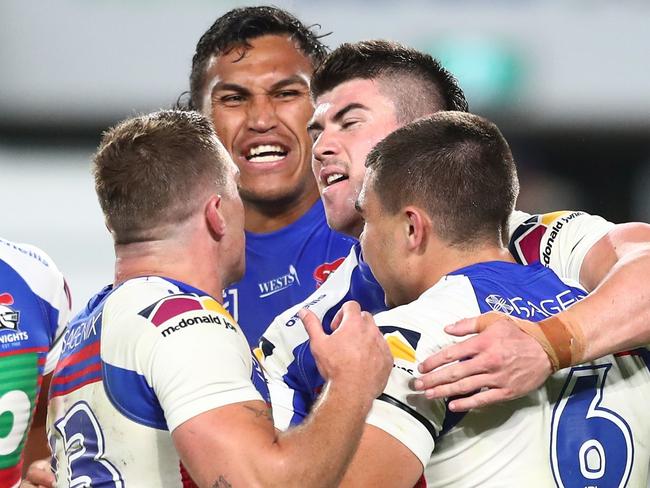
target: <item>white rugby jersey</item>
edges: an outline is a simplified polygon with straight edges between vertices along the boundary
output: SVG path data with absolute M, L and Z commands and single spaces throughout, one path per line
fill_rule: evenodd
M 445 334 L 443 327 L 462 318 L 494 309 L 535 322 L 566 309 L 586 294 L 582 289 L 564 284 L 553 272 L 538 263 L 528 266 L 499 262 L 490 262 L 467 267 L 445 277 L 414 302 L 376 315 L 375 319 L 393 352 L 394 366 L 384 393 L 375 402 L 366 422 L 380 428 L 403 443 L 423 463 L 428 487 L 569 487 L 636 488 L 646 486 L 650 456 L 648 400 L 650 396 L 650 351 L 645 348 L 604 358 L 555 373 L 539 389 L 520 399 L 464 413 L 448 412 L 446 399 L 430 400 L 408 388 L 419 362 L 447 345 L 464 339 Z
M 15 487 L 20 483 L 22 468 L 22 451 L 39 393 L 43 376 L 51 372 L 60 353 L 59 341 L 70 313 L 70 299 L 64 279 L 54 263 L 43 251 L 31 245 L 14 243 L 0 238 L 0 487 Z
M 310 297 L 279 315 L 270 325 L 261 340 L 257 355 L 264 363 L 264 368 L 268 381 L 276 427 L 283 429 L 299 423 L 306 417 L 324 382 L 317 369 L 308 342 L 308 337 L 303 325 L 297 316 L 297 311 L 306 306 L 322 320 L 324 330 L 329 333 L 331 320 L 345 301 L 354 300 L 359 302 L 362 309 L 374 314 L 386 310 L 383 291 L 375 279 L 369 267 L 363 260 L 358 243 L 339 267 Z M 566 211 L 537 215 L 515 211 L 510 218 L 509 227 L 511 237 L 509 249 L 517 261 L 524 264 L 540 261 L 551 268 L 560 276 L 577 282 L 583 260 L 589 249 L 615 225 L 599 217 L 580 212 Z
M 131 279 L 113 290 L 109 286 L 90 301 L 87 308 L 71 322 L 63 340 L 62 354 L 53 376 L 48 417 L 48 433 L 53 453 L 53 467 L 57 476 L 57 486 L 95 486 L 136 487 L 143 486 L 170 487 L 193 486 L 179 461 L 170 433 L 185 421 L 209 410 L 236 402 L 263 399 L 264 384 L 245 337 L 239 327 L 221 305 L 206 293 L 178 281 L 156 277 Z

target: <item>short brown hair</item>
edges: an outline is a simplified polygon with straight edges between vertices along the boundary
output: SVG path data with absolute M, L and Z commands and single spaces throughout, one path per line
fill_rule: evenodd
M 167 110 L 127 119 L 104 133 L 99 147 L 93 159 L 93 171 L 98 199 L 117 245 L 163 238 L 156 230 L 163 226 L 183 222 L 195 211 L 200 202 L 195 196 L 206 194 L 209 184 L 224 185 L 226 181 L 225 160 L 226 154 L 216 137 L 211 122 L 197 112 Z
M 519 189 L 516 167 L 508 144 L 495 124 L 479 116 L 460 112 L 439 112 L 431 116 L 418 120 L 395 131 L 375 146 L 367 157 L 366 166 L 374 171 L 371 184 L 384 209 L 393 214 L 408 204 L 415 204 L 426 210 L 432 218 L 439 237 L 452 245 L 463 248 L 470 248 L 485 242 L 502 245 L 507 234 L 507 221 L 514 208 Z

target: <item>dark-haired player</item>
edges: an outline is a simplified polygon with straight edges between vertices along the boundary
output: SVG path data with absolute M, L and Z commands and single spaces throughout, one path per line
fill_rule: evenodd
M 245 207 L 246 247 L 247 268 L 243 279 L 225 291 L 228 308 L 241 325 L 251 345 L 256 346 L 260 336 L 273 317 L 311 294 L 337 266 L 355 241 L 331 229 L 326 224 L 324 210 L 311 169 L 311 141 L 305 127 L 314 110 L 309 95 L 310 79 L 315 66 L 324 58 L 326 51 L 316 34 L 288 12 L 274 7 L 261 6 L 234 9 L 218 18 L 199 40 L 193 60 L 191 78 L 191 103 L 194 108 L 211 117 L 218 135 L 240 170 L 239 190 Z

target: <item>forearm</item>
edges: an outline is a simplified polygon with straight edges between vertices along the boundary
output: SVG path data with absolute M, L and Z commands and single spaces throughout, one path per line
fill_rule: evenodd
M 282 479 L 277 480 L 277 486 L 338 486 L 356 450 L 362 435 L 366 418 L 372 403 L 369 399 L 362 399 L 353 391 L 339 387 L 335 384 L 328 384 L 318 402 L 305 422 L 299 426 L 279 435 L 274 447 L 276 450 L 274 463 Z M 329 454 L 323 455 L 324 449 Z
M 584 347 L 581 357 L 574 358 L 573 365 L 624 350 L 650 344 L 650 242 L 646 245 L 637 245 L 635 250 L 624 255 L 614 264 L 609 272 L 591 294 L 562 313 L 557 317 L 579 326 L 584 338 Z

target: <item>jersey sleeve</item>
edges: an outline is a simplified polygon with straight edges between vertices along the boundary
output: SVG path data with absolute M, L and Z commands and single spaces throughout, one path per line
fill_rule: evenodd
M 302 308 L 307 308 L 316 314 L 323 324 L 323 328 L 327 333 L 331 332 L 329 325 L 332 319 L 348 295 L 350 276 L 356 266 L 357 260 L 353 249 L 344 261 L 313 294 L 305 300 L 277 316 L 269 326 L 261 339 L 257 355 L 261 360 L 268 383 L 275 425 L 279 429 L 284 430 L 303 421 L 308 414 L 323 384 L 323 380 L 318 371 L 308 343 L 308 335 L 297 313 Z
M 378 314 L 375 319 L 389 345 L 394 361 L 394 365 L 383 393 L 375 401 L 365 422 L 381 429 L 404 444 L 421 462 L 425 466 L 435 446 L 435 442 L 442 429 L 446 411 L 444 400 L 428 400 L 421 394 L 417 394 L 408 386 L 416 374 L 418 361 L 440 349 L 432 338 L 409 326 L 405 317 L 397 310 Z
M 110 320 L 117 319 L 119 326 L 102 336 L 102 356 L 106 364 L 104 380 L 113 404 L 129 418 L 154 427 L 167 428 L 171 432 L 185 421 L 209 410 L 233 403 L 263 399 L 252 383 L 252 355 L 242 331 L 226 311 L 213 298 L 172 295 L 156 303 L 153 312 L 150 307 L 137 314 L 130 313 L 128 317 L 110 317 L 117 304 L 105 308 L 105 323 L 110 327 Z M 136 326 L 140 333 L 136 338 L 127 330 Z M 134 341 L 130 347 L 119 347 L 119 341 Z M 147 400 L 142 403 L 135 403 L 134 397 Z
M 428 400 L 423 393 L 413 391 L 409 385 L 417 375 L 417 364 L 445 347 L 462 339 L 444 333 L 444 326 L 462 318 L 476 316 L 481 312 L 473 297 L 472 285 L 463 277 L 447 277 L 426 292 L 415 302 L 376 315 L 375 320 L 389 346 L 394 362 L 384 393 L 375 400 L 366 422 L 383 430 L 406 446 L 426 466 L 439 436 L 461 419 L 449 413 L 445 399 Z
M 510 218 L 509 227 L 510 234 L 509 249 L 517 261 L 523 264 L 528 264 L 537 261 L 550 268 L 561 277 L 567 279 L 579 282 L 581 266 L 586 255 L 593 245 L 608 233 L 616 225 L 600 217 L 577 211 L 561 211 L 552 213 L 532 215 L 523 212 L 515 211 Z
M 35 246 L 28 244 L 19 244 L 22 249 L 35 257 L 46 266 L 38 279 L 31 283 L 41 302 L 41 306 L 44 316 L 44 321 L 47 326 L 50 339 L 50 349 L 46 357 L 43 373 L 45 375 L 52 372 L 59 358 L 61 351 L 62 338 L 67 324 L 71 317 L 71 295 L 66 280 L 52 259 L 43 251 Z

